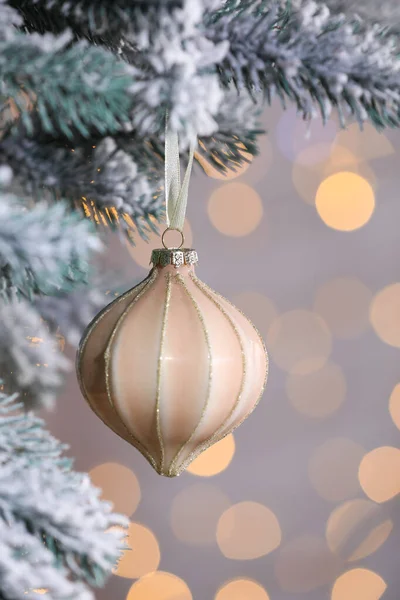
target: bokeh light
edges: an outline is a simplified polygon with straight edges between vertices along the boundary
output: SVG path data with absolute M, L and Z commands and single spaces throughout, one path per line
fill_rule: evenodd
M 303 150 L 318 143 L 324 143 L 329 150 L 335 140 L 337 129 L 337 125 L 332 119 L 324 124 L 321 119 L 314 119 L 310 121 L 299 119 L 299 116 L 295 108 L 291 107 L 284 111 L 281 115 L 276 128 L 276 138 L 279 149 L 284 156 L 293 162 Z M 330 154 L 328 149 L 325 158 Z
M 373 298 L 370 309 L 370 321 L 378 337 L 384 342 L 395 347 L 400 348 L 400 283 L 396 283 L 386 287 Z
M 176 496 L 173 501 L 171 509 L 171 526 L 174 534 L 181 541 L 190 545 L 201 546 L 213 545 L 216 544 L 215 533 L 219 519 L 223 513 L 231 504 L 226 495 L 216 486 L 209 483 L 201 482 L 185 488 L 180 491 Z
M 193 461 L 186 470 L 188 472 L 198 476 L 209 477 L 220 473 L 226 469 L 232 461 L 235 451 L 235 442 L 233 434 L 230 434 L 217 443 L 214 444 Z
M 385 134 L 379 131 L 370 123 L 366 122 L 361 129 L 358 123 L 353 123 L 345 129 L 339 131 L 334 142 L 334 147 L 339 146 L 344 147 L 353 153 L 361 160 L 370 160 L 385 157 L 395 153 L 395 149 L 391 141 L 387 138 Z
M 384 446 L 373 450 L 364 456 L 359 467 L 359 480 L 364 493 L 372 500 L 378 503 L 385 502 L 393 498 L 400 493 L 400 450 L 394 447 Z
M 270 600 L 268 594 L 262 585 L 250 579 L 235 579 L 225 584 L 220 588 L 215 597 L 215 600 Z
M 369 570 L 361 568 L 357 568 L 346 572 L 339 577 L 335 582 L 332 591 L 331 600 L 378 600 L 382 597 L 386 590 L 387 586 L 383 579 L 377 574 Z
M 157 571 L 143 577 L 132 585 L 125 600 L 194 600 L 189 588 L 183 580 L 171 573 L 161 571 Z
M 265 339 L 271 324 L 278 314 L 278 312 L 273 302 L 266 296 L 258 292 L 252 291 L 247 291 L 235 295 L 233 299 L 233 303 L 250 319 L 263 337 Z
M 250 183 L 252 185 L 267 178 L 273 161 L 275 152 L 272 144 L 270 135 L 266 134 L 258 138 L 259 155 L 255 156 L 250 167 L 246 173 L 244 178 L 246 182 Z
M 238 237 L 245 236 L 255 230 L 260 223 L 263 215 L 263 206 L 259 195 L 252 187 L 244 183 L 234 182 L 222 185 L 214 190 L 209 198 L 208 207 L 208 211 L 209 217 L 214 227 L 222 233 L 228 236 Z
M 375 552 L 385 543 L 393 529 L 393 522 L 384 514 L 380 505 L 365 499 L 355 499 L 347 502 L 335 508 L 328 520 L 326 528 L 326 537 L 329 548 L 335 553 L 350 562 L 361 560 Z
M 375 207 L 375 197 L 373 188 L 367 180 L 355 173 L 343 171 L 332 175 L 328 177 L 322 182 L 317 191 L 315 203 L 318 214 L 326 225 L 334 229 L 342 231 L 353 231 L 363 226 L 368 222 L 372 215 Z
M 336 146 L 329 146 L 326 144 L 321 143 L 307 148 L 299 154 L 293 167 L 292 178 L 294 186 L 300 197 L 308 204 L 314 206 L 317 190 L 322 181 L 328 177 L 336 173 L 345 171 L 357 174 L 365 179 L 375 188 L 377 181 L 376 177 L 370 166 L 366 163 L 360 161 L 360 159 L 344 147 Z
M 112 502 L 115 511 L 130 516 L 134 513 L 140 501 L 141 497 L 140 485 L 136 476 L 130 469 L 118 463 L 109 462 L 94 467 L 89 473 L 92 482 L 94 486 L 102 490 L 101 499 Z
M 289 374 L 286 381 L 286 392 L 292 406 L 299 412 L 309 417 L 317 419 L 322 419 L 328 417 L 340 408 L 346 397 L 346 380 L 342 368 L 330 361 L 319 370 L 306 375 Z
M 346 438 L 333 438 L 325 442 L 314 450 L 309 462 L 308 469 L 309 477 L 312 485 L 319 495 L 326 500 L 332 502 L 342 502 L 355 496 L 360 492 L 360 488 L 358 478 L 358 469 L 365 452 L 362 446 Z
M 308 204 L 314 205 L 316 192 L 321 181 L 324 177 L 324 162 L 330 154 L 331 150 L 331 145 L 320 143 L 305 149 L 299 154 L 293 166 L 292 175 L 293 184 L 300 197 Z
M 327 282 L 318 289 L 315 297 L 314 310 L 322 316 L 332 332 L 337 338 L 348 339 L 360 335 L 369 326 L 369 308 L 372 297 L 372 293 L 364 283 L 357 279 L 350 277 L 341 277 Z
M 135 246 L 127 240 L 126 246 L 130 255 L 138 265 L 146 269 L 150 269 L 150 262 L 152 250 L 162 247 L 161 235 L 167 225 L 163 224 L 159 224 L 158 226 L 160 233 L 158 234 L 152 232 L 148 234 L 148 241 L 144 240 L 138 235 L 135 236 Z M 192 247 L 193 241 L 193 236 L 191 227 L 187 218 L 185 221 L 183 232 L 185 238 L 184 247 Z M 181 235 L 177 232 L 168 232 L 168 240 L 166 240 L 169 244 L 178 246 L 181 241 Z
M 150 529 L 139 523 L 130 523 L 129 526 L 126 539 L 123 541 L 130 547 L 124 551 L 113 572 L 114 574 L 125 578 L 136 579 L 156 570 L 160 562 L 160 552 L 158 543 L 154 534 Z
M 331 352 L 332 343 L 330 331 L 321 316 L 306 310 L 293 310 L 277 317 L 272 323 L 269 329 L 267 339 L 267 347 L 275 363 L 284 370 L 297 374 L 307 374 L 322 368 L 326 362 Z
M 38 595 L 44 595 L 48 593 L 48 589 L 34 589 L 33 592 L 34 593 Z
M 389 409 L 391 417 L 397 428 L 400 429 L 400 384 L 397 384 L 393 390 L 390 397 L 389 404 Z
M 280 545 L 282 536 L 278 520 L 273 512 L 264 505 L 250 501 L 236 504 L 226 510 L 219 520 L 217 530 L 217 540 L 220 550 L 228 558 L 238 560 L 251 560 L 268 554 L 274 550 Z
M 311 535 L 304 535 L 289 542 L 280 549 L 274 566 L 275 574 L 281 588 L 285 591 L 295 593 L 306 593 L 325 585 L 332 581 L 337 575 L 341 566 L 341 562 L 339 558 L 331 552 L 324 540 Z

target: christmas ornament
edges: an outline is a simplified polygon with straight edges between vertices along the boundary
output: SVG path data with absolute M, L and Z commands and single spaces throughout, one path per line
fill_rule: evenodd
M 165 231 L 162 238 L 164 248 L 153 251 L 151 259 L 153 266 L 147 278 L 106 307 L 91 323 L 84 334 L 77 356 L 77 371 L 82 391 L 91 408 L 112 430 L 139 450 L 159 474 L 171 477 L 178 475 L 202 452 L 234 430 L 254 409 L 264 389 L 268 368 L 268 357 L 260 335 L 246 317 L 229 302 L 198 279 L 195 273 L 197 254 L 195 250 L 186 248 L 169 248 L 164 244 Z M 190 173 L 193 157 L 193 147 L 182 188 L 180 182 L 178 139 L 169 132 L 166 136 L 166 166 L 167 230 L 175 229 L 181 232 L 183 246 L 184 239 L 182 231 L 185 214 Z

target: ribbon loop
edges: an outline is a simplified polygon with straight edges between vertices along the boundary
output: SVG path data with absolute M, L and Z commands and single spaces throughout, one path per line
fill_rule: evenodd
M 166 215 L 167 227 L 182 232 L 185 219 L 190 179 L 194 157 L 195 143 L 191 144 L 189 155 L 189 159 L 182 185 L 181 184 L 181 175 L 179 153 L 179 145 L 178 134 L 168 129 L 168 116 L 166 121 L 165 144 L 165 189 Z

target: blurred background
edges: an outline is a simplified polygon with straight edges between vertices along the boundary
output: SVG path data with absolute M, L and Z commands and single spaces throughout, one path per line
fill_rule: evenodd
M 362 134 L 356 124 L 342 132 L 333 118 L 325 127 L 317 121 L 308 128 L 291 109 L 284 112 L 277 103 L 265 112 L 262 121 L 268 133 L 262 140 L 260 155 L 239 171 L 226 177 L 206 166 L 208 177 L 197 167 L 192 178 L 186 229 L 187 242 L 199 251 L 198 277 L 243 309 L 264 336 L 270 356 L 270 374 L 264 397 L 255 412 L 237 431 L 196 459 L 187 472 L 172 480 L 156 475 L 139 453 L 111 432 L 89 409 L 80 393 L 75 376 L 71 375 L 54 413 L 44 415 L 54 435 L 69 444 L 78 470 L 87 471 L 106 499 L 131 519 L 130 546 L 105 589 L 97 592 L 98 600 L 373 600 L 399 600 L 400 507 L 400 351 L 400 132 L 378 133 L 367 124 Z M 109 251 L 102 256 L 102 272 L 113 281 L 117 269 L 130 287 L 147 275 L 151 248 L 161 245 L 157 237 L 130 248 L 112 232 L 105 234 Z M 75 352 L 67 347 L 64 351 L 73 358 Z

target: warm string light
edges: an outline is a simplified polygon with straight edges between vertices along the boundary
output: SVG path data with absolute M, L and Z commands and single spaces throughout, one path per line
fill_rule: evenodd
M 132 515 L 138 506 L 141 498 L 141 493 L 139 481 L 133 471 L 121 464 L 109 462 L 97 466 L 90 470 L 89 475 L 94 486 L 100 488 L 102 492 L 102 498 L 107 501 L 112 502 L 116 512 L 120 512 L 128 516 Z
M 127 595 L 126 600 L 149 600 L 150 598 L 156 600 L 171 600 L 174 598 L 181 600 L 193 600 L 193 597 L 188 586 L 182 579 L 171 573 L 161 571 L 157 571 L 143 577 L 133 584 Z
M 259 503 L 246 501 L 233 505 L 222 514 L 218 522 L 217 531 L 217 542 L 222 553 L 228 558 L 235 560 L 252 560 L 271 553 L 280 545 L 282 537 L 281 529 L 276 515 L 267 507 Z
M 157 539 L 152 531 L 144 525 L 139 523 L 130 523 L 125 541 L 129 548 L 125 550 L 113 571 L 114 574 L 120 577 L 131 579 L 137 579 L 141 577 L 157 570 L 160 562 L 160 549 Z
M 208 214 L 212 224 L 218 231 L 225 235 L 235 237 L 240 237 L 245 236 L 253 232 L 259 225 L 263 216 L 263 207 L 262 202 L 257 192 L 250 186 L 244 183 L 233 182 L 222 185 L 214 190 L 209 198 L 208 205 Z

